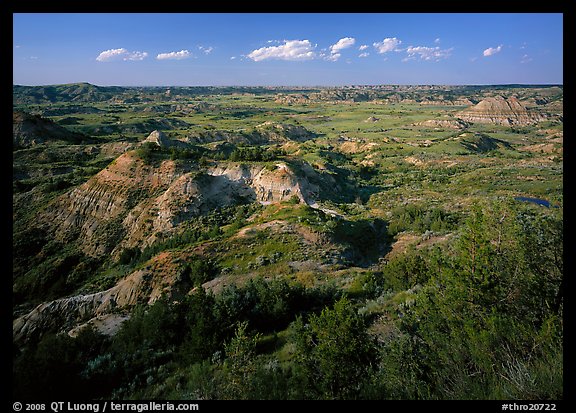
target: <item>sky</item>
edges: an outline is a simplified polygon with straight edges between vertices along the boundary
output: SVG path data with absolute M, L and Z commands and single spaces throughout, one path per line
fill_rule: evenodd
M 147 13 L 39 13 L 14 13 L 13 18 L 13 85 L 43 85 L 85 82 L 105 86 L 326 86 L 392 84 L 563 84 L 563 15 L 559 13 L 309 13 Z

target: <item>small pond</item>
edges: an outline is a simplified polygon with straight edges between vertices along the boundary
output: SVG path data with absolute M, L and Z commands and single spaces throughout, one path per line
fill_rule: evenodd
M 514 199 L 518 201 L 535 203 L 536 204 L 550 208 L 551 205 L 550 202 L 542 199 L 537 198 L 525 197 L 515 197 Z

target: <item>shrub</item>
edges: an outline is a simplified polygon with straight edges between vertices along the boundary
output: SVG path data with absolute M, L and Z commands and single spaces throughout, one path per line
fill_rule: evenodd
M 332 309 L 326 308 L 318 315 L 311 315 L 308 325 L 304 323 L 301 317 L 295 323 L 296 360 L 300 368 L 301 379 L 305 381 L 311 396 L 315 397 L 333 399 L 346 399 L 355 398 L 364 381 L 368 378 L 375 361 L 375 343 L 368 334 L 366 324 L 363 318 L 357 314 L 349 300 L 342 298 L 334 304 Z

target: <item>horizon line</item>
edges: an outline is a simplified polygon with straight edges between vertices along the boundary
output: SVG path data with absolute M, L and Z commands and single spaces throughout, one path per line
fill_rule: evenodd
M 79 85 L 85 84 L 100 87 L 119 87 L 123 88 L 154 87 L 203 87 L 226 88 L 291 88 L 295 87 L 302 88 L 331 88 L 354 87 L 397 86 L 563 86 L 563 83 L 456 83 L 452 84 L 432 83 L 392 83 L 362 84 L 319 85 L 207 85 L 141 85 L 121 85 L 109 84 L 105 85 L 86 82 L 72 82 L 70 83 L 40 84 L 35 85 L 25 84 L 17 84 L 13 83 L 13 86 L 34 87 L 64 86 Z

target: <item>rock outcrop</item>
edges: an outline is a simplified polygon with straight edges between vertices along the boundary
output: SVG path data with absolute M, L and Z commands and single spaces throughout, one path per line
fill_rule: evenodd
M 186 143 L 168 138 L 163 132 L 158 130 L 154 130 L 154 131 L 150 133 L 148 137 L 140 143 L 143 144 L 148 143 L 152 143 L 162 148 L 179 147 L 187 147 Z
M 178 231 L 178 225 L 189 218 L 208 212 L 215 207 L 229 205 L 245 200 L 269 203 L 284 201 L 296 196 L 301 201 L 313 205 L 320 189 L 307 178 L 321 179 L 309 165 L 302 165 L 298 174 L 286 163 L 278 163 L 272 168 L 262 164 L 218 163 L 204 171 L 189 171 L 176 168 L 173 161 L 165 161 L 156 169 L 143 165 L 131 151 L 120 156 L 113 164 L 79 187 L 61 197 L 44 217 L 52 226 L 58 239 L 74 238 L 87 254 L 100 255 L 105 253 L 118 254 L 126 248 L 143 248 L 154 243 L 160 235 Z M 59 299 L 42 304 L 13 321 L 13 341 L 19 345 L 48 331 L 68 331 L 72 336 L 85 326 L 90 325 L 106 333 L 118 327 L 123 318 L 110 318 L 109 314 L 121 314 L 139 303 L 152 303 L 164 294 L 174 298 L 186 293 L 193 287 L 183 277 L 170 252 L 163 252 L 151 260 L 147 266 L 132 273 L 113 287 L 105 291 Z M 133 206 L 135 190 L 142 191 L 148 195 Z M 115 224 L 115 230 L 111 230 L 110 222 Z
M 262 165 L 222 164 L 208 170 L 208 174 L 215 177 L 219 176 L 223 177 L 232 182 L 251 188 L 254 193 L 256 201 L 263 203 L 281 202 L 295 196 L 299 198 L 301 202 L 306 203 L 318 192 L 318 187 L 311 185 L 306 177 L 298 177 L 290 167 L 284 163 L 278 163 L 272 170 Z
M 508 126 L 525 125 L 533 124 L 546 119 L 542 114 L 534 111 L 529 111 L 517 98 L 513 97 L 507 98 L 500 96 L 486 98 L 476 105 L 466 109 L 457 115 L 461 119 L 468 122 L 491 123 Z
M 450 129 L 459 130 L 466 129 L 469 125 L 468 123 L 460 119 L 432 119 L 427 121 L 418 122 L 413 125 L 418 126 L 423 126 L 430 127 L 438 129 Z
M 163 132 L 156 130 L 155 130 L 142 142 L 145 143 L 149 143 L 147 142 L 153 143 L 160 147 L 168 147 L 171 145 L 171 141 L 168 138 Z

